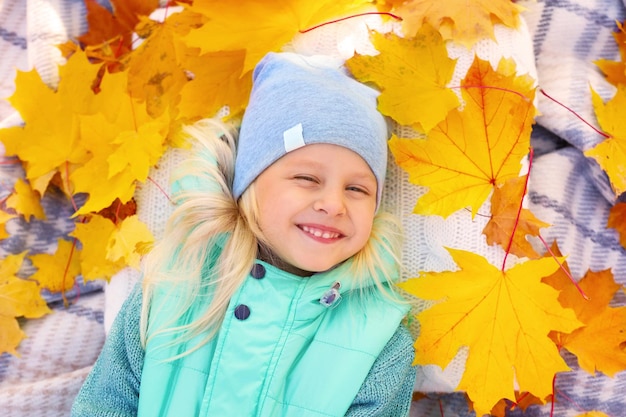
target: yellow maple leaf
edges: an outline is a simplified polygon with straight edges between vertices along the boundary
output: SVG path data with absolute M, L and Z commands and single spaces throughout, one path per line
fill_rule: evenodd
M 145 102 L 148 114 L 154 117 L 161 116 L 165 110 L 175 110 L 180 98 L 180 92 L 182 88 L 188 81 L 185 70 L 181 63 L 185 56 L 193 53 L 186 46 L 178 33 L 179 26 L 170 23 L 170 18 L 163 22 L 156 22 L 146 17 L 140 19 L 141 31 L 149 31 L 149 35 L 133 52 L 126 66 L 128 73 L 128 89 L 131 96 Z M 175 14 L 172 19 L 178 18 Z
M 580 414 L 574 417 L 609 417 L 608 415 L 602 412 L 598 411 L 591 411 Z
M 147 179 L 150 168 L 155 165 L 165 150 L 164 144 L 169 120 L 167 117 L 163 119 L 146 122 L 140 124 L 136 131 L 129 130 L 119 133 L 112 143 L 117 145 L 116 149 L 107 159 L 109 166 L 108 178 L 110 178 L 123 171 L 128 170 L 132 173 L 133 177 L 142 182 Z
M 24 260 L 25 253 L 15 255 L 9 255 L 0 261 L 0 354 L 6 352 L 17 355 L 16 348 L 25 336 L 16 319 L 18 317 L 37 318 L 51 312 L 45 301 L 41 296 L 39 287 L 36 282 L 16 277 Z
M 581 326 L 572 310 L 562 307 L 557 300 L 558 291 L 541 282 L 541 278 L 554 272 L 559 266 L 553 259 L 545 258 L 523 262 L 503 272 L 490 264 L 482 256 L 461 250 L 447 249 L 460 269 L 453 272 L 427 273 L 398 285 L 403 289 L 420 298 L 439 302 L 417 315 L 420 325 L 420 334 L 415 343 L 417 364 L 436 364 L 444 368 L 464 345 L 469 348 L 465 371 L 457 389 L 466 392 L 472 401 L 478 416 L 486 415 L 501 398 L 515 399 L 514 385 L 517 381 L 520 390 L 530 392 L 541 399 L 552 393 L 552 380 L 555 373 L 569 370 L 548 334 L 552 330 L 569 332 Z
M 538 236 L 540 229 L 550 225 L 537 219 L 531 211 L 522 207 L 527 176 L 522 176 L 510 179 L 494 190 L 491 200 L 491 208 L 492 216 L 483 230 L 489 245 L 498 244 L 507 251 L 517 256 L 535 258 L 539 256 L 527 239 L 527 235 Z
M 239 50 L 205 54 L 197 57 L 192 56 L 187 58 L 184 64 L 187 70 L 193 74 L 193 79 L 182 88 L 179 109 L 181 117 L 191 121 L 206 117 L 212 117 L 224 106 L 229 106 L 230 115 L 235 115 L 241 112 L 246 106 L 252 85 L 252 77 L 251 72 L 241 75 L 246 51 Z
M 624 116 L 624 108 L 626 108 L 626 85 L 619 87 L 613 97 L 604 104 L 601 97 L 592 89 L 592 101 L 596 116 L 601 127 L 610 137 L 604 140 L 594 147 L 585 151 L 584 154 L 596 160 L 597 162 L 607 174 L 614 192 L 617 197 L 626 191 L 626 151 L 626 119 Z
M 90 152 L 91 158 L 73 170 L 69 177 L 76 193 L 82 192 L 90 194 L 87 201 L 74 215 L 97 212 L 110 206 L 118 197 L 123 204 L 132 198 L 138 181 L 142 182 L 146 180 L 150 169 L 159 159 L 165 150 L 165 145 L 169 124 L 169 114 L 165 113 L 157 118 L 153 118 L 146 112 L 146 105 L 131 99 L 126 92 L 119 96 L 110 96 L 118 101 L 109 105 L 116 108 L 108 113 L 103 112 L 81 118 L 81 135 L 85 146 Z
M 99 105 L 91 88 L 101 66 L 90 64 L 84 53 L 79 51 L 70 58 L 65 65 L 59 67 L 60 81 L 56 91 L 47 86 L 35 70 L 28 72 L 18 72 L 15 82 L 16 87 L 15 92 L 9 100 L 13 106 L 20 114 L 25 123 L 24 127 L 18 126 L 0 130 L 0 140 L 5 146 L 7 155 L 16 155 L 25 164 L 26 176 L 30 181 L 63 167 L 68 163 L 82 163 L 88 156 L 78 137 L 78 116 L 82 114 L 93 114 Z
M 112 262 L 123 260 L 125 264 L 134 267 L 138 267 L 140 262 L 141 257 L 148 249 L 154 240 L 154 238 L 147 226 L 135 215 L 128 217 L 114 230 L 109 239 L 107 245 L 107 252 L 106 259 Z
M 401 3 L 391 10 L 403 18 L 403 32 L 409 37 L 414 35 L 423 23 L 428 23 L 440 31 L 446 39 L 451 39 L 469 47 L 483 38 L 490 38 L 495 39 L 493 27 L 494 23 L 500 23 L 512 28 L 519 27 L 519 14 L 523 9 L 510 0 L 449 0 L 443 1 L 421 0 L 408 0 Z
M 52 292 L 63 292 L 72 288 L 75 284 L 75 278 L 80 274 L 80 250 L 76 247 L 75 243 L 60 238 L 57 242 L 57 251 L 53 254 L 47 254 L 47 253 L 31 255 L 30 258 L 33 264 L 38 269 L 29 278 L 37 281 L 42 288 L 46 288 Z
M 219 0 L 195 0 L 189 10 L 207 17 L 207 22 L 201 28 L 189 32 L 185 39 L 189 46 L 200 48 L 202 54 L 209 52 L 247 50 L 242 73 L 249 72 L 269 51 L 278 51 L 300 31 L 308 29 L 316 25 L 362 12 L 374 10 L 369 0 L 329 0 L 313 1 L 303 0 L 290 0 L 271 2 L 259 2 L 255 0 L 246 0 L 235 2 L 226 2 Z
M 6 200 L 7 207 L 15 209 L 15 211 L 23 216 L 26 221 L 30 221 L 32 217 L 41 220 L 46 218 L 45 214 L 40 202 L 41 196 L 38 192 L 33 190 L 28 183 L 18 178 L 14 186 L 14 191 Z
M 626 369 L 626 352 L 624 348 L 626 341 L 626 306 L 612 307 L 609 304 L 621 286 L 614 281 L 613 276 L 610 270 L 596 272 L 590 271 L 578 282 L 580 288 L 588 297 L 583 299 L 576 287 L 561 273 L 556 274 L 545 281 L 554 287 L 561 290 L 559 300 L 564 307 L 571 308 L 584 326 L 575 330 L 570 334 L 559 334 L 554 336 L 558 343 L 576 356 L 580 367 L 593 375 L 598 371 L 602 372 L 612 377 L 617 373 Z
M 77 238 L 81 243 L 82 249 L 80 253 L 80 264 L 82 276 L 85 281 L 96 279 L 105 279 L 109 280 L 113 275 L 121 270 L 125 265 L 125 259 L 121 259 L 114 261 L 107 259 L 107 251 L 109 239 L 116 229 L 115 224 L 110 220 L 104 217 L 97 215 L 91 215 L 87 223 L 78 223 L 71 235 Z
M 375 32 L 371 35 L 373 44 L 380 53 L 375 56 L 356 55 L 347 61 L 346 65 L 355 77 L 362 82 L 374 82 L 381 91 L 378 101 L 378 109 L 384 114 L 389 116 L 402 125 L 418 125 L 427 132 L 444 119 L 449 111 L 459 106 L 458 96 L 447 85 L 452 77 L 456 61 L 448 57 L 447 50 L 440 35 L 428 25 L 424 25 L 413 39 L 403 39 L 392 33 L 383 35 Z
M 62 171 L 61 173 L 54 170 L 30 180 L 29 179 L 30 186 L 32 190 L 37 192 L 41 197 L 45 194 L 50 184 L 56 176 L 61 175 L 59 176 L 64 177 Z M 64 192 L 69 195 L 66 188 L 61 187 Z
M 522 160 L 529 151 L 531 126 L 534 120 L 535 110 L 533 103 L 535 90 L 533 78 L 515 75 L 515 65 L 512 60 L 502 59 L 496 72 L 488 62 L 476 57 L 462 84 L 464 108 L 452 110 L 445 119 L 429 132 L 427 139 L 404 139 L 393 136 L 389 143 L 397 164 L 409 173 L 409 180 L 413 183 L 428 187 L 428 192 L 417 201 L 414 211 L 420 214 L 435 214 L 445 217 L 462 208 L 471 207 L 474 216 L 495 186 L 519 175 Z
M 87 192 L 89 196 L 85 204 L 78 209 L 74 214 L 75 216 L 87 214 L 98 211 L 109 206 L 114 201 L 118 199 L 123 202 L 127 202 L 133 197 L 136 187 L 136 179 L 129 170 L 124 170 L 110 178 L 106 178 L 106 185 L 102 184 L 102 175 L 110 170 L 106 155 L 96 155 L 87 163 L 73 172 L 70 176 L 74 185 L 75 192 Z

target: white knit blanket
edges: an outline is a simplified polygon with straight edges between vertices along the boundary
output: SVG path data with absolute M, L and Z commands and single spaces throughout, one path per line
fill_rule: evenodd
M 568 258 L 568 263 L 575 277 L 581 277 L 587 269 L 598 270 L 612 268 L 616 279 L 623 285 L 626 281 L 626 250 L 620 246 L 615 232 L 605 228 L 609 208 L 614 204 L 606 176 L 581 153 L 601 138 L 563 109 L 540 96 L 537 102 L 541 113 L 533 130 L 533 145 L 536 151 L 529 191 L 529 208 L 541 219 L 553 225 L 541 233 L 547 242 L 556 239 Z M 0 355 L 0 416 L 65 416 L 78 389 L 102 346 L 105 332 L 139 274 L 129 269 L 119 273 L 106 288 L 106 297 L 99 282 L 83 287 L 77 302 L 68 308 L 48 295 L 55 313 L 45 318 L 21 323 L 29 337 L 20 346 L 21 358 Z M 532 73 L 542 88 L 590 121 L 594 119 L 588 91 L 589 83 L 606 98 L 613 92 L 593 63 L 598 58 L 620 59 L 611 34 L 617 22 L 626 19 L 624 4 L 619 0 L 559 0 L 520 2 L 529 9 L 523 14 L 529 32 L 497 29 L 499 43 L 483 42 L 475 50 L 482 58 L 494 60 L 504 55 L 516 59 L 520 72 Z M 54 84 L 59 55 L 52 45 L 85 30 L 83 0 L 0 0 L 0 97 L 11 95 L 16 67 L 24 70 L 36 67 L 45 79 Z M 415 201 L 425 191 L 408 183 L 405 173 L 390 161 L 383 205 L 402 218 L 408 240 L 404 250 L 405 278 L 412 277 L 419 271 L 440 271 L 454 267 L 444 246 L 466 249 L 490 257 L 497 256 L 497 249 L 487 246 L 484 239 L 477 239 L 486 220 L 472 219 L 468 213 L 460 212 L 446 219 L 411 214 Z M 575 371 L 557 376 L 557 399 L 554 416 L 572 417 L 592 409 L 603 411 L 612 417 L 626 416 L 626 372 L 611 379 L 602 375 L 592 376 L 578 369 L 573 357 L 566 355 L 566 359 Z M 416 388 L 430 393 L 430 398 L 413 403 L 412 416 L 438 416 L 457 417 L 472 416 L 462 394 L 453 392 L 463 368 L 463 353 L 446 370 L 430 367 L 420 367 Z M 347 58 L 355 47 L 361 52 L 368 53 L 367 30 L 363 19 L 317 29 L 314 36 L 300 36 L 288 47 L 302 53 L 327 53 Z M 44 251 L 70 226 L 61 221 L 69 209 L 53 198 L 46 202 L 46 210 L 59 220 L 54 224 L 14 225 L 15 237 L 0 244 L 0 255 L 19 252 L 25 248 Z M 138 214 L 151 228 L 157 237 L 161 235 L 170 206 L 166 198 L 154 185 L 146 184 L 137 192 Z M 181 160 L 178 152 L 170 151 L 149 176 L 166 188 L 171 170 Z M 7 194 L 20 171 L 13 166 L 3 167 L 0 176 L 0 198 Z M 0 99 L 0 125 L 11 125 L 20 122 L 8 104 Z M 547 407 L 531 407 L 523 416 L 549 416 Z M 464 65 L 470 65 L 467 53 L 452 49 L 450 54 L 459 53 L 459 78 Z M 522 416 L 518 409 L 510 416 Z

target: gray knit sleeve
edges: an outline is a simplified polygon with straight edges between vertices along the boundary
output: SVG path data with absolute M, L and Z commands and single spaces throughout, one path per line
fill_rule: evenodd
M 412 364 L 414 357 L 413 338 L 404 326 L 400 325 L 397 330 L 376 360 L 347 413 L 345 417 L 401 417 L 409 415 L 411 401 L 416 375 L 416 369 Z
M 143 363 L 144 351 L 141 346 L 139 334 L 139 326 L 142 298 L 141 287 L 137 285 L 126 300 L 114 322 L 99 357 L 74 401 L 71 417 L 124 417 L 137 415 L 139 388 Z

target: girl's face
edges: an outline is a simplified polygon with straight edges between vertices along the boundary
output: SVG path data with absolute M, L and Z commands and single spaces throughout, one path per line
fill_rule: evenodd
M 259 211 L 259 225 L 273 254 L 288 265 L 276 265 L 293 273 L 304 276 L 327 270 L 352 256 L 364 247 L 370 235 L 376 208 L 377 181 L 368 165 L 358 154 L 344 147 L 328 144 L 311 144 L 295 150 L 282 157 L 259 175 L 255 186 Z

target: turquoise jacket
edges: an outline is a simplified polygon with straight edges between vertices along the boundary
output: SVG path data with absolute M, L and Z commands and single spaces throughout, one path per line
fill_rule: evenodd
M 331 271 L 304 278 L 292 275 L 259 260 L 248 277 L 232 299 L 217 337 L 182 358 L 172 361 L 167 360 L 194 346 L 197 340 L 172 346 L 173 335 L 155 337 L 147 344 L 139 397 L 139 416 L 287 416 L 302 417 L 345 416 L 376 359 L 394 334 L 407 311 L 406 305 L 390 300 L 377 291 L 351 288 L 351 281 L 345 271 L 349 265 L 342 265 Z M 150 319 L 153 325 L 172 319 L 171 299 L 158 296 L 153 300 Z M 183 325 L 192 321 L 205 310 L 211 297 L 200 297 L 184 317 L 174 325 Z M 336 281 L 341 283 L 338 295 Z
M 238 334 L 241 338 L 236 349 L 231 346 L 238 341 L 225 335 L 218 336 L 219 343 L 207 345 L 203 353 L 166 365 L 161 375 L 158 362 L 144 361 L 145 352 L 140 343 L 139 328 L 142 293 L 139 285 L 127 299 L 114 322 L 101 353 L 75 400 L 72 411 L 72 417 L 137 417 L 140 401 L 143 415 L 158 416 L 164 403 L 172 414 L 181 417 L 201 415 L 195 411 L 205 406 L 210 416 L 254 416 L 249 408 L 256 408 L 272 416 L 281 416 L 294 410 L 297 404 L 311 403 L 318 414 L 327 409 L 339 416 L 347 405 L 346 417 L 398 417 L 408 415 L 415 378 L 415 369 L 411 364 L 414 353 L 411 336 L 403 325 L 395 326 L 404 309 L 374 296 L 372 305 L 364 307 L 350 294 L 344 293 L 341 300 L 326 307 L 320 304 L 317 293 L 328 294 L 326 285 L 336 277 L 329 273 L 324 281 L 294 277 L 269 267 L 270 272 L 260 281 L 250 277 L 231 305 L 223 326 L 231 336 Z M 281 330 L 276 346 L 285 346 L 288 357 L 277 351 L 268 354 L 269 345 L 257 343 L 252 337 L 265 338 L 264 331 L 275 335 L 278 330 L 278 322 L 257 324 L 265 309 L 291 311 L 285 317 L 292 325 Z M 300 296 L 298 306 L 282 305 L 263 294 L 257 294 L 258 284 L 270 285 L 276 275 L 277 291 L 285 283 Z M 227 414 L 210 408 L 219 406 L 217 397 L 213 397 L 207 388 L 223 381 L 230 385 L 217 387 L 218 398 L 226 398 Z M 192 367 L 199 365 L 200 370 L 219 360 L 224 365 L 210 378 Z M 258 389 L 255 402 L 232 401 Z M 221 354 L 203 362 L 202 356 L 209 351 L 215 352 L 218 344 Z M 320 331 L 308 339 L 299 336 L 317 327 Z M 201 402 L 180 403 L 184 397 L 202 398 Z M 249 307 L 249 316 L 244 320 L 233 318 L 236 312 L 243 319 L 247 310 L 242 305 Z M 272 371 L 272 380 L 266 380 L 262 370 Z M 148 353 L 151 358 L 158 358 L 160 352 Z M 205 397 L 212 399 L 211 405 L 203 403 Z M 226 364 L 225 358 L 234 356 L 234 360 Z M 385 345 L 379 354 L 374 353 L 381 345 Z M 385 344 L 384 339 L 392 333 L 391 337 Z M 186 378 L 193 374 L 194 381 Z M 311 321 L 298 321 L 310 317 Z

